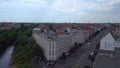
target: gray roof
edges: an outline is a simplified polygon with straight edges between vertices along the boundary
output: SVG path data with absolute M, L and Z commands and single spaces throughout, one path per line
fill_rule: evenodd
M 120 57 L 114 57 L 116 56 L 110 57 L 111 56 L 100 55 L 100 52 L 98 52 L 98 56 L 97 54 L 94 64 L 94 67 L 99 68 L 120 68 Z

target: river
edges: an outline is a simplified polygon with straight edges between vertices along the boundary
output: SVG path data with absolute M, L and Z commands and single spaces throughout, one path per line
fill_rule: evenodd
M 15 46 L 11 46 L 6 49 L 6 50 L 0 58 L 0 68 L 8 68 L 9 63 L 11 58 L 14 47 Z

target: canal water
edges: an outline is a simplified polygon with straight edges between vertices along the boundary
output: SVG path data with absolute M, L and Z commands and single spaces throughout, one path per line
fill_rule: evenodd
M 11 58 L 14 47 L 13 46 L 9 46 L 11 47 L 8 47 L 4 53 L 0 58 L 0 68 L 8 68 L 9 63 Z

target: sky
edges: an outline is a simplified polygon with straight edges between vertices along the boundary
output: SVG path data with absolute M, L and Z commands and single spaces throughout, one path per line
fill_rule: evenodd
M 0 22 L 54 22 L 58 23 L 63 22 L 81 23 L 87 23 L 89 22 L 98 23 L 96 22 L 101 23 L 108 22 L 119 23 L 120 21 L 120 0 L 0 0 Z

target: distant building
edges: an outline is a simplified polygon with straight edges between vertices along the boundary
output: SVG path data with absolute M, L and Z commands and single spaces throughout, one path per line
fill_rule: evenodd
M 117 37 L 120 37 L 120 25 L 119 27 L 115 27 L 114 30 L 115 33 Z
M 72 39 L 74 44 L 75 42 L 78 43 L 84 43 L 89 36 L 89 33 L 90 32 L 81 30 L 73 34 Z
M 40 31 L 42 29 L 38 28 L 33 28 L 33 31 Z
M 3 30 L 9 30 L 15 28 L 13 29 L 18 29 L 21 25 L 17 23 L 4 23 L 0 25 L 0 29 Z
M 2 28 L 4 30 L 9 30 L 13 28 L 11 25 L 7 25 Z

